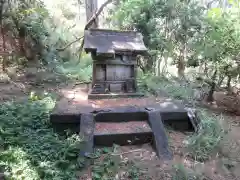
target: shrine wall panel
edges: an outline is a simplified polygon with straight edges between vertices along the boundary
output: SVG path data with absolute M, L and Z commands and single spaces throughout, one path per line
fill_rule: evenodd
M 104 65 L 96 65 L 96 80 L 103 81 L 105 80 L 105 76 L 106 66 Z
M 107 80 L 110 81 L 118 81 L 125 80 L 131 78 L 131 66 L 121 65 L 107 65 L 106 69 L 107 73 L 106 72 L 107 76 Z

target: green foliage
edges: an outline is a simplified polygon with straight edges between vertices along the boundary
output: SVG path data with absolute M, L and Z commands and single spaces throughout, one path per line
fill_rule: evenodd
M 155 76 L 148 74 L 149 75 L 145 75 L 140 78 L 139 79 L 139 84 L 142 89 L 144 89 L 152 93 L 157 95 L 161 95 L 161 93 L 165 96 L 167 96 L 175 99 L 184 100 L 191 102 L 194 100 L 194 85 L 190 83 L 184 83 L 180 81 L 178 81 L 178 79 L 169 78 L 169 79 L 163 76 L 159 77 L 160 76 Z
M 202 109 L 198 115 L 201 121 L 198 132 L 197 132 L 189 138 L 187 139 L 186 144 L 190 157 L 191 155 L 195 159 L 200 161 L 204 161 L 208 159 L 214 152 L 218 150 L 218 146 L 224 134 L 224 131 L 221 123 L 222 117 L 207 112 Z M 186 100 L 187 103 L 191 103 L 191 105 L 195 105 L 196 101 L 194 99 L 194 86 L 189 83 L 184 84 L 175 80 L 171 79 L 167 79 L 164 77 L 155 77 L 151 75 L 144 75 L 140 80 L 140 85 L 149 91 L 159 94 L 164 93 L 163 95 L 166 96 L 166 95 L 174 99 Z
M 56 67 L 56 71 L 61 74 L 64 75 L 70 79 L 75 79 L 82 82 L 89 82 L 91 81 L 92 73 L 92 60 L 90 56 L 88 55 L 83 55 L 80 62 L 74 61 L 70 61 L 60 64 L 58 63 Z
M 113 153 L 117 151 L 117 146 L 112 146 L 114 147 L 110 148 L 97 149 L 95 153 L 98 158 L 96 159 L 95 160 L 92 174 L 93 176 L 93 180 L 105 180 L 114 179 L 117 177 L 128 179 L 137 180 L 144 176 L 143 175 L 140 171 L 140 169 L 132 162 L 128 161 L 124 161 L 124 160 L 120 158 L 120 155 Z M 145 176 L 144 178 L 147 180 L 148 178 Z
M 95 160 L 94 166 L 93 169 L 93 179 L 96 180 L 102 180 L 113 179 L 118 172 L 119 168 L 118 170 L 120 160 L 119 157 L 114 157 L 109 154 L 112 152 L 110 149 L 105 148 L 102 150 L 97 150 L 98 157 L 102 157 L 98 160 Z
M 0 151 L 0 165 L 5 172 L 6 176 L 6 179 L 40 179 L 59 179 L 77 179 L 76 172 L 80 169 L 81 165 L 78 161 L 78 157 L 81 141 L 77 135 L 65 135 L 61 136 L 56 134 L 50 125 L 49 118 L 49 113 L 56 103 L 51 98 L 47 97 L 40 100 L 30 100 L 26 102 L 12 102 L 6 103 L 0 106 L 0 116 L 1 120 L 0 125 L 0 136 L 2 148 Z
M 205 112 L 207 111 L 202 111 L 198 114 L 201 121 L 201 123 L 200 123 L 198 132 L 191 136 L 186 142 L 187 147 L 191 156 L 195 159 L 200 161 L 204 161 L 208 159 L 217 148 L 224 134 L 224 132 L 223 128 L 221 124 L 221 117 Z
M 205 179 L 204 176 L 201 175 L 194 172 L 189 169 L 185 168 L 184 165 L 180 164 L 176 164 L 176 166 L 175 164 L 173 168 L 174 170 L 174 174 L 172 179 L 175 180 L 203 180 Z
M 54 7 L 50 7 L 46 1 L 36 0 L 31 1 L 25 0 L 19 0 L 15 1 L 5 1 L 5 7 L 3 23 L 12 34 L 17 37 L 21 32 L 23 30 L 22 36 L 25 36 L 25 44 L 24 48 L 28 49 L 28 50 L 34 58 L 41 60 L 44 65 L 49 65 L 53 70 L 57 69 L 59 72 L 59 66 L 66 70 L 63 74 L 70 78 L 79 79 L 83 81 L 88 81 L 91 67 L 89 66 L 85 66 L 85 62 L 79 62 L 79 47 L 82 41 L 79 41 L 66 48 L 65 47 L 72 42 L 82 34 L 80 21 L 78 15 L 75 10 L 79 8 L 73 9 L 71 3 L 66 5 L 66 2 L 56 2 Z M 64 49 L 63 51 L 58 49 Z M 68 67 L 72 65 L 73 67 Z
M 160 0 L 154 1 L 156 0 L 126 0 L 121 3 L 120 7 L 113 18 L 117 20 L 123 29 L 135 29 L 139 31 L 143 34 L 145 45 L 149 48 L 150 52 L 155 50 L 155 55 L 152 57 L 154 61 L 158 59 L 169 58 L 176 60 L 185 56 L 186 52 L 184 51 L 190 51 L 186 45 L 191 42 L 194 37 L 201 28 L 202 22 L 203 7 L 198 4 L 194 1 L 186 1 L 172 0 L 168 1 Z M 153 65 L 152 61 L 148 61 Z
M 146 59 L 144 64 L 144 68 L 152 72 L 156 75 L 160 75 L 166 71 L 160 71 L 161 64 L 163 61 L 167 65 L 171 63 L 171 65 L 177 64 L 178 70 L 185 70 L 185 66 L 190 67 L 200 67 L 199 70 L 202 76 L 206 76 L 211 75 L 216 70 L 218 71 L 217 78 L 222 77 L 229 77 L 234 78 L 239 75 L 239 38 L 240 31 L 239 12 L 239 3 L 229 1 L 228 3 L 232 5 L 231 8 L 226 8 L 218 7 L 212 8 L 193 0 L 188 1 L 172 0 L 169 1 L 159 0 L 142 1 L 138 0 L 127 0 L 121 1 L 120 5 L 115 12 L 113 16 L 114 21 L 117 21 L 121 29 L 134 29 L 139 31 L 143 34 L 145 45 L 148 47 L 151 57 Z M 206 64 L 208 65 L 204 72 L 201 72 Z

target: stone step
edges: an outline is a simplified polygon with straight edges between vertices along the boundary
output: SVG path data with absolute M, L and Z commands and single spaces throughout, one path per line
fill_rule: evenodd
M 94 146 L 113 146 L 114 144 L 121 145 L 134 145 L 150 143 L 155 147 L 157 155 L 162 159 L 172 159 L 172 154 L 169 148 L 168 143 L 168 139 L 164 127 L 160 114 L 157 111 L 147 112 L 147 116 L 146 120 L 140 119 L 133 119 L 129 118 L 121 121 L 109 121 L 97 121 L 96 116 L 92 114 L 84 114 L 81 116 L 80 131 L 80 136 L 83 140 L 83 147 L 85 147 L 81 149 L 80 155 L 85 156 L 93 151 Z M 107 114 L 103 113 L 103 117 L 108 117 Z M 126 115 L 122 117 L 127 117 Z
M 123 122 L 97 122 L 95 123 L 94 136 L 94 144 L 97 146 L 112 146 L 113 144 L 124 145 L 134 145 L 148 143 L 152 142 L 152 131 L 147 121 L 133 121 L 127 122 L 121 121 Z

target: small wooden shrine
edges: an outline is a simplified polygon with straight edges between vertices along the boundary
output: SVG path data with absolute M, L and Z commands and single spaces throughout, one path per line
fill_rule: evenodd
M 109 97 L 106 95 L 119 95 L 120 97 L 125 96 L 131 96 L 138 95 L 137 90 L 137 84 L 136 80 L 137 70 L 137 55 L 143 55 L 148 51 L 144 44 L 142 35 L 140 33 L 132 31 L 121 31 L 101 29 L 91 29 L 85 31 L 84 38 L 84 49 L 88 54 L 90 51 L 93 61 L 92 88 L 89 94 L 89 98 L 98 98 L 98 95 L 104 97 Z

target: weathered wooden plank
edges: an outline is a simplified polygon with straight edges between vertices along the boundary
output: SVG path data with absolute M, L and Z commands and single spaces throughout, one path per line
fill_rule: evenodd
M 95 82 L 98 83 L 112 83 L 110 84 L 117 83 L 117 84 L 120 83 L 124 83 L 127 81 L 125 80 L 114 80 L 116 81 L 112 80 L 108 80 L 104 81 L 99 80 Z M 135 80 L 132 78 L 128 78 L 130 79 L 126 79 L 129 80 Z
M 125 66 L 137 64 L 136 58 L 135 60 L 132 56 L 126 55 L 116 55 L 115 58 L 111 57 L 112 58 L 106 57 L 97 57 L 94 61 L 95 64 L 104 64 L 119 65 L 127 65 Z
M 80 151 L 80 155 L 83 156 L 88 157 L 89 155 L 89 154 L 93 153 L 94 141 L 93 143 L 94 131 L 95 126 L 94 123 L 94 118 L 93 114 L 82 114 L 81 116 L 80 129 L 80 133 L 79 133 L 81 138 L 83 138 L 83 145 Z
M 130 78 L 131 78 L 131 66 L 117 65 L 107 65 L 106 69 L 107 73 L 107 80 L 124 80 Z
M 96 79 L 95 77 L 96 81 L 102 80 L 103 82 L 105 79 L 105 77 L 106 65 L 96 65 Z
M 196 109 L 190 108 L 184 108 L 186 109 L 189 120 L 192 126 L 196 133 L 198 130 L 198 125 L 199 125 L 201 121 L 197 113 Z
M 100 60 L 100 61 L 93 62 L 96 64 L 102 64 L 117 65 L 126 65 L 127 66 L 136 65 L 137 63 L 133 61 L 131 62 L 126 62 L 128 63 L 120 61 L 108 60 L 103 60 L 105 61 Z
M 95 94 L 89 93 L 88 95 L 88 99 L 103 99 L 118 98 L 139 98 L 144 96 L 144 94 L 140 93 L 123 93 L 115 94 L 117 93 L 109 94 Z
M 111 83 L 110 85 L 109 83 L 109 88 L 110 92 L 116 92 L 114 93 L 118 92 L 122 92 L 123 90 L 123 83 Z
M 148 120 L 149 124 L 152 129 L 152 130 L 154 137 L 154 145 L 156 149 L 157 154 L 160 159 L 169 160 L 170 160 L 174 157 L 173 156 L 168 144 L 168 139 L 165 131 L 164 126 L 161 119 L 160 113 L 156 111 L 151 111 L 153 112 L 148 112 Z
M 123 51 L 124 52 L 132 52 L 134 51 L 139 54 L 146 53 L 147 49 L 144 44 L 142 35 L 140 33 L 132 31 L 132 32 L 128 31 L 128 32 L 112 30 L 103 30 L 95 29 L 91 29 L 84 32 L 84 47 L 85 51 L 91 51 L 91 52 L 95 51 L 103 53 L 109 53 L 109 49 L 111 50 L 112 54 L 115 54 L 115 51 L 119 52 Z

